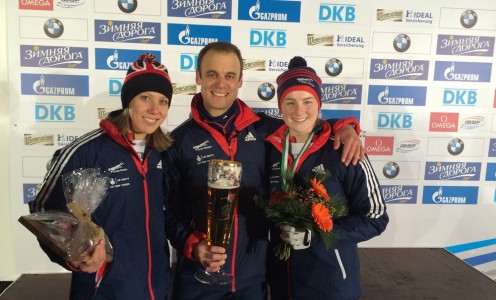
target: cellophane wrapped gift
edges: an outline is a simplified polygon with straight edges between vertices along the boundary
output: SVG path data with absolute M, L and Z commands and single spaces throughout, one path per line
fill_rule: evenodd
M 69 212 L 51 211 L 40 212 L 20 217 L 19 221 L 27 228 L 38 237 L 39 240 L 57 254 L 67 260 L 86 260 L 86 256 L 90 256 L 93 249 L 99 240 L 104 240 L 107 257 L 107 261 L 111 261 L 113 257 L 113 249 L 103 229 L 92 221 L 91 215 L 101 203 L 106 196 L 110 182 L 110 178 L 104 174 L 97 168 L 87 168 L 85 169 L 77 169 L 67 174 L 62 175 L 64 194 Z

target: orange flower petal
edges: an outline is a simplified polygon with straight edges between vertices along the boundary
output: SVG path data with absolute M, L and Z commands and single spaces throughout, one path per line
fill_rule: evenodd
M 322 183 L 315 178 L 313 178 L 310 182 L 310 183 L 312 186 L 311 190 L 315 192 L 319 198 L 321 198 L 327 202 L 330 201 L 330 196 L 328 195 L 326 190 Z
M 315 222 L 319 227 L 322 230 L 326 232 L 330 232 L 332 230 L 333 226 L 333 222 L 328 209 L 326 206 L 320 203 L 312 204 L 312 215 Z

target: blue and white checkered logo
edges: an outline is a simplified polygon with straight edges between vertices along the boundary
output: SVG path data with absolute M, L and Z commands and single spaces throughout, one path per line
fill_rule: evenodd
M 400 169 L 399 165 L 395 162 L 388 162 L 383 168 L 383 174 L 386 178 L 391 179 L 392 179 L 398 176 Z
M 471 28 L 475 26 L 477 22 L 477 15 L 475 11 L 471 10 L 467 10 L 463 12 L 460 18 L 460 22 L 463 27 L 466 28 Z
M 456 139 L 452 139 L 448 144 L 447 148 L 448 152 L 452 155 L 458 155 L 462 153 L 464 149 L 464 143 L 461 139 L 455 138 Z
M 339 59 L 335 58 L 332 58 L 326 62 L 325 69 L 326 72 L 329 76 L 334 77 L 338 76 L 342 71 L 343 67 L 342 63 Z
M 408 50 L 410 46 L 411 42 L 409 36 L 405 34 L 399 34 L 394 38 L 393 45 L 394 49 L 398 52 L 404 52 Z
M 267 82 L 260 85 L 257 92 L 260 99 L 265 101 L 269 101 L 270 100 L 274 97 L 275 93 L 275 89 L 273 85 L 271 83 L 267 83 Z
M 130 13 L 134 12 L 137 8 L 138 5 L 138 1 L 136 0 L 119 0 L 118 2 L 118 6 L 121 11 L 125 13 Z
M 44 24 L 44 31 L 47 36 L 51 38 L 56 38 L 60 37 L 63 33 L 64 31 L 64 27 L 61 21 L 57 19 L 53 18 L 47 20 Z

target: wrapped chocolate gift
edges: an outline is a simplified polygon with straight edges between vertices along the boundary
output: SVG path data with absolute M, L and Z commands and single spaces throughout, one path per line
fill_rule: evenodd
M 98 169 L 91 168 L 89 169 L 78 169 L 62 176 L 65 197 L 67 201 L 68 212 L 56 211 L 48 211 L 35 213 L 19 217 L 19 222 L 22 224 L 36 236 L 40 242 L 47 246 L 55 253 L 66 260 L 71 260 L 78 259 L 91 254 L 92 250 L 99 240 L 105 240 L 106 251 L 107 255 L 107 261 L 112 261 L 113 250 L 111 245 L 102 228 L 92 221 L 91 215 L 104 199 L 106 195 L 110 180 L 110 178 L 106 176 Z

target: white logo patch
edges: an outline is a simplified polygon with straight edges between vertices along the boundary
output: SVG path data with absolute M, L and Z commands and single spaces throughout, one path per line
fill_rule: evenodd
M 251 141 L 256 141 L 256 139 L 251 132 L 248 132 L 247 136 L 246 134 L 245 140 L 246 142 Z
M 207 140 L 202 143 L 193 147 L 193 150 L 198 151 L 204 150 L 212 148 L 213 147 L 209 145 L 209 141 Z

